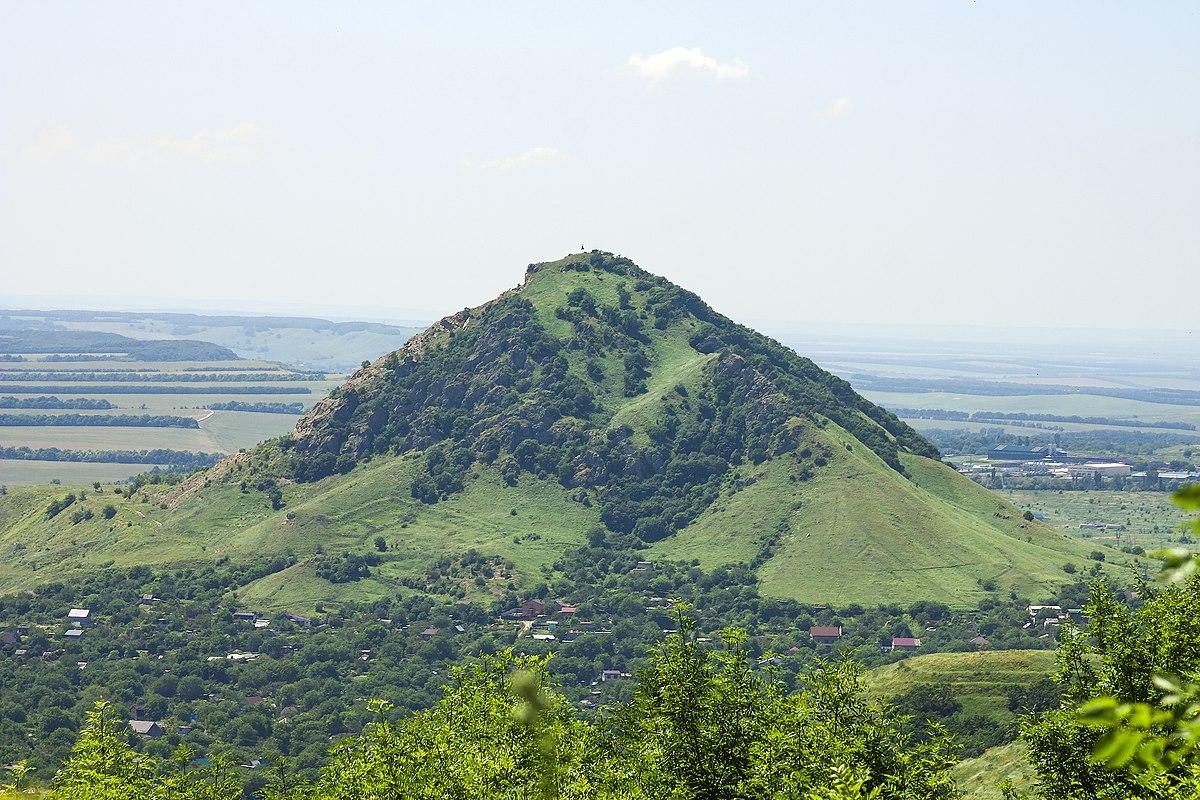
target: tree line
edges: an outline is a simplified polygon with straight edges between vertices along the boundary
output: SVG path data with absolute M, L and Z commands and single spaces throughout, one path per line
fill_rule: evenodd
M 195 418 L 172 415 L 112 415 L 100 414 L 96 415 L 78 414 L 0 414 L 0 426 L 60 426 L 83 427 L 91 426 L 112 427 L 143 427 L 199 429 L 199 423 Z
M 48 396 L 44 395 L 32 398 L 19 398 L 12 396 L 0 396 L 0 408 L 7 409 L 62 409 L 85 410 L 110 410 L 118 407 L 104 398 L 61 398 L 52 395 Z
M 206 468 L 215 464 L 222 458 L 223 454 L 157 448 L 145 450 L 83 450 L 61 449 L 56 447 L 40 448 L 1 446 L 0 458 L 4 459 L 73 462 L 146 464 L 167 465 L 189 471 Z
M 210 403 L 205 407 L 212 410 L 239 411 L 243 412 L 264 413 L 293 414 L 298 415 L 304 413 L 304 406 L 303 402 L 284 403 L 227 401 L 229 402 Z

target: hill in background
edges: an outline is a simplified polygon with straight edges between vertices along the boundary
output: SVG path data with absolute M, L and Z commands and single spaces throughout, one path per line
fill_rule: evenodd
M 1087 563 L 1087 547 L 1041 525 L 939 462 L 934 448 L 903 422 L 809 360 L 713 311 L 700 298 L 616 256 L 595 251 L 529 267 L 524 283 L 488 304 L 447 317 L 397 350 L 358 371 L 301 419 L 294 433 L 228 459 L 208 473 L 108 524 L 56 525 L 9 502 L 5 541 L 26 547 L 6 568 L 9 581 L 29 581 L 52 565 L 264 559 L 287 552 L 298 561 L 244 588 L 243 598 L 267 606 L 307 607 L 339 598 L 380 596 L 400 590 L 448 591 L 447 584 L 430 578 L 430 563 L 475 549 L 497 568 L 448 585 L 468 595 L 496 595 L 554 579 L 550 566 L 567 549 L 606 536 L 631 537 L 647 558 L 692 561 L 707 568 L 743 561 L 757 571 L 764 594 L 837 604 L 937 598 L 957 607 L 972 607 L 988 592 L 1011 590 L 1038 597 L 1066 581 L 1063 563 Z M 358 564 L 369 555 L 374 563 L 340 582 L 337 564 Z
M 146 340 L 160 340 L 161 345 L 176 342 L 179 349 L 194 347 L 191 358 L 211 360 L 215 356 L 197 348 L 202 344 L 217 348 L 227 356 L 286 363 L 311 370 L 346 373 L 359 367 L 361 362 L 398 348 L 420 329 L 372 322 L 338 322 L 308 317 L 221 315 L 168 312 L 144 312 L 0 310 L 0 352 L 114 352 L 108 349 L 82 346 L 89 340 L 122 337 L 127 341 L 124 350 L 139 357 Z M 35 350 L 10 349 L 3 343 L 8 336 L 34 338 L 41 347 Z M 143 355 L 144 360 L 167 360 Z M 49 342 L 61 342 L 45 349 Z M 80 343 L 71 344 L 73 335 Z

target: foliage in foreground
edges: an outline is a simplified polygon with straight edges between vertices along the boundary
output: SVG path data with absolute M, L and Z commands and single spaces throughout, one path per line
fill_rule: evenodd
M 1140 606 L 1132 609 L 1118 600 L 1110 588 L 1097 583 L 1085 612 L 1091 623 L 1090 630 L 1064 635 L 1058 651 L 1059 672 L 1056 678 L 1064 686 L 1067 700 L 1063 707 L 1029 719 L 1021 733 L 1038 776 L 1036 796 L 1048 800 L 1182 800 L 1200 797 L 1200 693 L 1200 574 L 1196 555 L 1168 550 L 1159 554 L 1166 561 L 1165 586 L 1139 585 Z M 1175 494 L 1174 501 L 1186 510 L 1200 512 L 1200 485 L 1192 485 Z M 1200 535 L 1200 518 L 1188 524 Z M 1009 787 L 1007 797 L 1018 797 Z
M 658 798 L 694 799 L 785 798 L 792 800 L 940 800 L 958 797 L 949 769 L 954 759 L 948 738 L 936 734 L 920 744 L 900 731 L 901 717 L 862 698 L 858 665 L 825 663 L 811 675 L 805 690 L 788 695 L 747 655 L 744 633 L 727 631 L 715 653 L 696 640 L 692 621 L 681 611 L 678 630 L 657 648 L 631 703 L 612 710 L 594 726 L 578 719 L 562 694 L 547 687 L 546 658 L 514 655 L 511 650 L 455 670 L 453 683 L 436 707 L 398 722 L 389 719 L 387 704 L 371 703 L 378 720 L 362 734 L 337 744 L 333 759 L 315 786 L 296 786 L 278 765 L 255 793 L 268 800 L 375 800 L 379 798 Z M 101 702 L 88 716 L 70 759 L 51 784 L 53 799 L 191 798 L 195 800 L 235 800 L 245 791 L 238 774 L 227 762 L 198 766 L 185 746 L 168 765 L 135 753 L 111 705 Z

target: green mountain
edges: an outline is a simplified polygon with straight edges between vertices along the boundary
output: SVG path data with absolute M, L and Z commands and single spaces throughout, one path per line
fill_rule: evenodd
M 1020 511 L 941 464 L 933 447 L 906 425 L 809 360 L 713 311 L 700 298 L 618 256 L 595 251 L 529 267 L 522 285 L 477 308 L 453 314 L 356 374 L 302 418 L 293 434 L 235 456 L 178 488 L 156 494 L 147 486 L 113 518 L 66 524 L 30 512 L 47 498 L 14 497 L 0 503 L 0 556 L 11 550 L 0 581 L 26 583 L 48 568 L 107 563 L 175 563 L 227 558 L 236 562 L 286 557 L 286 564 L 242 590 L 246 600 L 271 606 L 308 607 L 341 597 L 372 597 L 407 589 L 456 594 L 496 594 L 555 578 L 551 565 L 567 549 L 607 535 L 632 537 L 647 558 L 694 561 L 704 568 L 743 561 L 757 571 L 765 594 L 830 603 L 934 600 L 971 607 L 988 591 L 1015 590 L 1037 597 L 1065 582 L 1064 563 L 1085 564 L 1089 548 L 1038 523 L 1023 521 Z

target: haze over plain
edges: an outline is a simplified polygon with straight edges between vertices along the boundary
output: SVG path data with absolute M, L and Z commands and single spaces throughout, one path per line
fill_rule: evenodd
M 5 266 L 1 305 L 257 310 L 426 320 L 487 299 L 511 284 L 521 265 L 585 247 L 615 250 L 693 290 L 736 319 L 819 323 L 927 323 L 1193 329 L 1195 293 L 1177 290 L 1194 279 L 1199 246 L 1200 19 L 1193 4 L 872 4 L 850 8 L 810 4 L 525 6 L 266 4 L 67 6 L 6 3 L 0 11 L 0 261 Z

